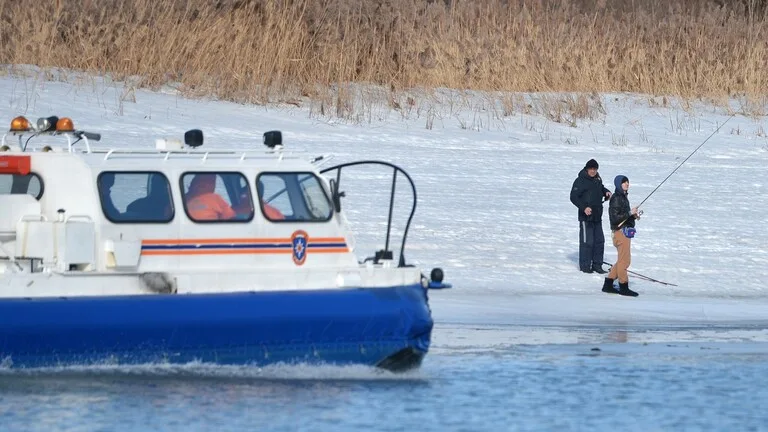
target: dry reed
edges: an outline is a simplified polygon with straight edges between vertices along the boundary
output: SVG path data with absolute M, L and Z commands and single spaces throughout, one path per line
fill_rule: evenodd
M 180 83 L 187 94 L 258 103 L 300 97 L 327 98 L 327 88 L 337 89 L 335 98 L 340 99 L 348 83 L 378 84 L 395 91 L 412 88 L 447 88 L 519 92 L 634 92 L 670 96 L 723 98 L 735 95 L 761 97 L 768 86 L 768 22 L 765 18 L 764 0 L 719 1 L 665 0 L 377 0 L 48 0 L 50 4 L 40 0 L 0 0 L 0 63 L 30 64 L 110 74 L 117 79 L 138 75 L 141 86 L 154 87 L 171 81 Z M 573 99 L 570 103 L 583 112 L 585 100 Z M 336 111 L 344 102 L 336 100 Z

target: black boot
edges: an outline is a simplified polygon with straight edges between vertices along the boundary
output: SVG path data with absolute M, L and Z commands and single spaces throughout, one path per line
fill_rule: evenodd
M 619 283 L 619 289 L 618 293 L 621 294 L 619 295 L 636 297 L 640 294 L 629 289 L 628 285 L 628 281 L 624 283 Z
M 614 279 L 606 278 L 605 279 L 604 284 L 602 288 L 602 292 L 616 294 L 620 293 L 615 289 L 613 285 Z
M 613 286 L 613 279 L 607 278 L 605 278 L 605 282 L 603 282 L 603 292 L 606 292 L 610 294 L 617 294 L 620 292 L 615 288 Z
M 601 265 L 597 264 L 592 266 L 592 270 L 596 273 L 601 274 L 605 274 L 609 272 L 605 270 L 604 270 Z

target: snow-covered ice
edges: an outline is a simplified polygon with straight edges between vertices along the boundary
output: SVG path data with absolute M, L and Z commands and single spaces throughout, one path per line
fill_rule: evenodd
M 648 326 L 760 325 L 768 322 L 768 231 L 768 142 L 766 118 L 746 116 L 704 103 L 688 105 L 670 98 L 666 107 L 650 96 L 622 94 L 600 95 L 604 112 L 593 119 L 576 119 L 574 124 L 554 122 L 541 115 L 516 112 L 506 116 L 480 95 L 463 95 L 445 90 L 415 96 L 415 106 L 398 109 L 373 101 L 359 105 L 360 115 L 345 120 L 322 115 L 311 104 L 254 106 L 225 102 L 185 99 L 169 87 L 155 93 L 99 78 L 79 78 L 68 82 L 46 81 L 42 72 L 22 76 L 6 75 L 0 79 L 0 118 L 9 123 L 14 116 L 70 116 L 78 129 L 102 133 L 98 146 L 152 148 L 157 137 L 181 137 L 186 129 L 203 129 L 207 148 L 259 148 L 263 131 L 282 129 L 287 150 L 304 150 L 308 155 L 333 154 L 332 163 L 362 159 L 388 160 L 402 167 L 414 178 L 418 193 L 418 206 L 406 247 L 406 259 L 427 271 L 441 266 L 454 289 L 429 293 L 437 328 L 451 323 L 495 325 Z M 630 270 L 679 285 L 673 288 L 630 277 L 630 286 L 641 294 L 637 299 L 601 294 L 602 276 L 578 272 L 578 225 L 575 208 L 569 201 L 570 184 L 589 158 L 598 160 L 604 184 L 611 190 L 614 176 L 624 174 L 631 180 L 630 203 L 637 205 L 718 127 L 722 127 L 643 204 L 644 215 L 637 225 Z M 348 193 L 343 206 L 357 231 L 357 249 L 362 258 L 383 247 L 389 171 L 361 172 L 342 188 Z M 399 186 L 396 220 L 399 234 L 406 217 L 407 191 Z M 606 210 L 603 221 L 606 238 L 606 261 L 613 262 L 616 254 L 611 243 Z M 739 101 L 733 99 L 731 109 L 739 111 Z

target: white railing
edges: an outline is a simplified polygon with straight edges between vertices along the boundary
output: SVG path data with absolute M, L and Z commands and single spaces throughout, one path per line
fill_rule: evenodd
M 94 154 L 104 154 L 103 160 L 107 160 L 140 155 L 154 157 L 167 161 L 173 158 L 199 158 L 202 163 L 216 157 L 230 157 L 237 158 L 241 162 L 247 159 L 276 159 L 280 161 L 284 159 L 298 159 L 307 155 L 307 151 L 299 150 L 293 150 L 286 152 L 282 148 L 274 150 L 262 150 L 224 149 L 210 150 L 182 149 L 178 150 L 170 149 L 131 149 L 127 148 L 95 149 L 90 146 L 89 135 L 98 140 L 100 135 L 79 131 L 73 132 L 47 132 L 38 134 L 34 132 L 9 132 L 3 135 L 1 143 L 6 144 L 8 134 L 18 136 L 19 142 L 19 150 L 26 151 L 26 143 L 22 140 L 25 134 L 32 135 L 27 139 L 27 143 L 36 136 L 41 135 L 55 136 L 64 135 L 67 140 L 67 152 L 75 153 L 73 146 L 81 140 L 85 142 L 85 153 Z M 328 154 L 310 158 L 310 163 L 319 166 L 328 162 L 333 157 Z M 44 146 L 43 150 L 51 149 L 51 146 Z M 78 137 L 78 141 L 73 142 L 72 137 Z
M 192 150 L 172 150 L 150 149 L 107 149 L 91 151 L 91 153 L 99 154 L 104 153 L 104 161 L 120 157 L 129 157 L 138 155 L 151 156 L 155 156 L 159 159 L 168 160 L 172 158 L 198 158 L 204 163 L 209 159 L 216 156 L 227 156 L 237 158 L 241 161 L 248 159 L 276 159 L 281 160 L 285 158 L 298 158 L 306 153 L 302 151 L 293 151 L 289 152 L 277 151 L 241 150 L 212 150 L 208 151 Z
M 9 134 L 18 136 L 19 144 L 19 149 L 22 151 L 26 151 L 26 147 L 30 140 L 36 136 L 58 136 L 62 135 L 66 137 L 67 141 L 67 149 L 69 153 L 73 153 L 73 145 L 81 140 L 83 140 L 85 144 L 87 153 L 91 153 L 91 149 L 88 136 L 93 136 L 96 140 L 100 140 L 100 136 L 83 131 L 63 132 L 11 132 L 4 133 L 1 143 L 10 147 L 5 140 Z M 25 144 L 23 142 L 23 137 L 26 134 L 30 135 Z M 78 138 L 78 141 L 73 142 L 72 139 L 73 136 Z

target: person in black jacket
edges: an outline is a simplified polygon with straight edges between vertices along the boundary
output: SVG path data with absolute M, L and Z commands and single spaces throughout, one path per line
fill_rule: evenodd
M 626 176 L 619 175 L 614 178 L 615 191 L 609 202 L 609 218 L 613 242 L 618 254 L 616 263 L 612 266 L 609 273 L 605 279 L 602 291 L 608 293 L 617 293 L 623 295 L 637 297 L 638 293 L 629 289 L 628 284 L 628 274 L 627 270 L 631 262 L 631 240 L 634 235 L 635 220 L 640 218 L 637 207 L 631 209 L 628 197 L 629 181 Z M 614 288 L 613 283 L 618 277 L 619 283 L 619 291 Z
M 607 273 L 602 267 L 604 256 L 605 239 L 602 226 L 603 202 L 611 197 L 611 192 L 603 186 L 602 180 L 598 172 L 599 165 L 595 159 L 590 159 L 573 183 L 570 195 L 570 200 L 578 209 L 578 218 L 580 222 L 579 265 L 581 271 L 587 273 L 597 272 L 602 274 Z

